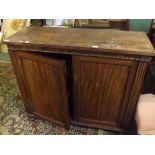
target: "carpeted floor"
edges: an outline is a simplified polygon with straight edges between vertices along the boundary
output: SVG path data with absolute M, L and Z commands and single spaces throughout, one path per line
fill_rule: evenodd
M 53 135 L 57 134 L 58 135 L 66 134 L 71 135 L 111 135 L 118 134 L 118 133 L 90 128 L 88 128 L 80 126 L 76 126 L 72 124 L 69 131 L 66 131 L 66 130 L 55 125 L 50 122 L 32 118 L 27 116 L 25 110 L 22 98 L 21 97 L 15 77 L 12 66 L 10 62 L 9 56 L 6 54 L 2 54 L 1 52 L 0 57 L 0 134 L 5 135 Z

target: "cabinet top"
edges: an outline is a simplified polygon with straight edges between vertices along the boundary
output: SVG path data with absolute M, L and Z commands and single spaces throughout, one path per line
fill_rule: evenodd
M 27 27 L 22 30 L 18 32 L 10 37 L 4 40 L 3 42 L 9 45 L 21 45 L 28 46 L 31 48 L 35 49 L 36 45 L 38 46 L 36 47 L 41 47 L 61 49 L 72 50 L 86 51 L 99 52 L 113 52 L 127 54 L 140 55 L 155 56 L 155 52 L 153 47 L 146 34 L 147 33 L 141 32 L 125 31 L 110 29 L 96 29 L 74 28 L 69 28 L 35 27 Z

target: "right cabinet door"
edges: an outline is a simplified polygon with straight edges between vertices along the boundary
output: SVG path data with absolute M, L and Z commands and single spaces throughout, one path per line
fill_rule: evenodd
M 130 60 L 125 60 L 110 58 L 89 57 L 83 56 L 73 56 L 73 67 L 74 89 L 74 110 L 75 112 L 74 119 L 77 123 L 89 126 L 115 130 L 120 131 L 124 130 L 123 127 L 123 119 L 128 107 L 128 102 L 136 73 L 138 62 Z

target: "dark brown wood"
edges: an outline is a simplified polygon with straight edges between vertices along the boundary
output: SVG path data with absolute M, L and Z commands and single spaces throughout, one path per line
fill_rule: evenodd
M 66 128 L 70 128 L 69 127 L 68 108 L 66 86 L 66 75 L 65 71 L 66 69 L 65 62 L 61 60 L 58 61 L 54 59 L 50 59 L 39 55 L 35 55 L 31 53 L 27 52 L 15 51 L 14 52 L 10 52 L 17 75 L 18 82 L 21 87 L 21 91 L 23 95 L 26 102 L 25 103 L 28 112 L 37 115 L 38 117 L 46 119 Z
M 72 52 L 73 54 L 75 50 L 76 50 L 80 52 L 80 54 L 89 52 L 89 54 L 96 52 L 101 55 L 105 53 L 105 51 L 109 53 L 116 52 L 114 53 L 133 55 L 147 55 L 145 56 L 151 55 L 155 55 L 154 49 L 147 36 L 146 33 L 142 32 L 134 32 L 117 30 L 105 29 L 91 29 L 69 28 L 59 28 L 39 27 L 27 27 L 14 35 L 3 41 L 9 45 L 17 45 L 29 47 L 30 45 L 31 47 L 34 51 L 36 47 L 41 47 L 43 51 L 45 47 L 48 48 L 65 50 L 66 53 Z
M 78 121 L 82 123 L 94 125 L 100 127 L 107 126 L 107 125 L 118 130 L 121 128 L 124 117 L 128 106 L 128 102 L 129 96 L 131 92 L 132 84 L 134 80 L 137 68 L 138 62 L 133 61 L 129 60 L 118 60 L 110 58 L 84 57 L 78 56 L 74 56 L 73 62 L 74 80 L 74 89 L 75 119 L 78 123 Z M 133 118 L 133 112 L 130 117 Z
M 31 24 L 29 25 L 34 26 L 43 26 L 43 20 L 41 19 L 31 19 Z
M 148 66 L 148 62 L 139 62 L 138 67 L 136 73 L 136 77 L 135 75 L 134 82 L 132 84 L 132 90 L 130 94 L 130 99 L 129 97 L 127 108 L 126 106 L 125 114 L 123 120 L 124 118 L 122 125 L 122 126 L 127 127 L 129 127 L 129 124 L 132 118 L 133 118 L 133 114 L 134 114 L 139 96 L 141 89 L 141 88 L 143 81 L 147 66 Z
M 10 54 L 16 74 L 17 79 L 23 98 L 25 101 L 26 111 L 29 113 L 39 117 L 44 118 L 66 128 L 69 128 L 69 114 L 72 118 L 72 122 L 76 123 L 76 124 L 123 132 L 128 132 L 129 127 L 133 120 L 138 98 L 139 97 L 143 80 L 147 66 L 151 59 L 155 54 L 154 50 L 146 34 L 141 32 L 129 32 L 117 30 L 78 29 L 76 28 L 67 29 L 57 28 L 29 27 L 3 41 L 8 44 Z M 68 83 L 66 85 L 66 78 Z M 69 105 L 68 102 L 68 96 L 69 98 Z

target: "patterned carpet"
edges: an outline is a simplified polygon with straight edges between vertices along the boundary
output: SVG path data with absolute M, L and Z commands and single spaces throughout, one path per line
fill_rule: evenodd
M 0 134 L 5 135 L 60 135 L 64 134 L 71 135 L 113 135 L 118 133 L 108 131 L 89 128 L 78 126 L 72 124 L 69 131 L 66 131 L 66 130 L 55 125 L 47 121 L 45 121 L 38 119 L 31 118 L 27 116 L 25 110 L 22 98 L 21 97 L 16 81 L 12 66 L 9 59 L 8 55 L 4 54 L 0 54 Z

